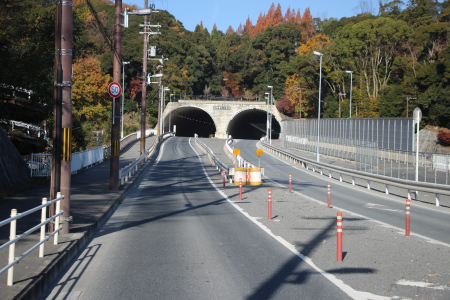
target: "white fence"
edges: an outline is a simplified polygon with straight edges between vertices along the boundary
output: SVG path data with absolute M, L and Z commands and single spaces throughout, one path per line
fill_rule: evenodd
M 100 162 L 110 157 L 110 145 L 107 145 L 79 152 L 72 153 L 71 172 L 74 173 Z M 30 169 L 30 173 L 31 177 L 51 177 L 52 161 L 52 154 L 31 154 L 31 159 L 27 162 Z M 132 142 L 140 138 L 140 130 L 139 132 L 130 134 L 120 140 L 120 149 L 122 150 Z M 145 132 L 149 136 L 152 132 L 151 128 Z
M 5 220 L 0 222 L 0 227 L 10 223 L 10 241 L 0 246 L 0 251 L 8 247 L 9 247 L 8 265 L 7 265 L 0 270 L 0 275 L 8 270 L 7 283 L 8 286 L 12 286 L 14 279 L 14 265 L 18 264 L 20 261 L 34 250 L 39 247 L 39 257 L 44 257 L 44 243 L 54 236 L 54 244 L 58 245 L 58 234 L 62 227 L 60 225 L 60 216 L 64 213 L 60 209 L 60 201 L 65 197 L 58 193 L 57 198 L 47 203 L 47 198 L 42 198 L 42 205 L 19 214 L 16 209 L 11 209 L 11 218 Z M 41 223 L 19 235 L 16 234 L 17 220 L 28 215 L 39 211 L 41 209 Z M 39 242 L 16 258 L 15 251 L 15 246 L 18 241 L 34 232 L 40 228 L 40 237 Z M 56 212 L 54 216 L 47 218 L 47 207 L 55 203 L 56 205 Z M 54 231 L 47 236 L 45 236 L 46 230 L 45 226 L 53 221 L 55 222 Z
M 104 160 L 104 148 L 102 147 L 98 147 L 92 149 L 74 153 L 72 155 L 71 168 L 71 172 L 77 172 L 96 163 L 100 162 Z
M 31 154 L 31 158 L 30 159 L 27 163 L 29 168 L 30 168 L 30 176 L 33 177 L 49 177 L 51 173 L 52 161 L 52 154 Z

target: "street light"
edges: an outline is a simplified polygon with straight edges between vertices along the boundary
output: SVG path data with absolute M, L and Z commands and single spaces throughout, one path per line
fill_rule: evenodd
M 170 111 L 169 122 L 169 133 L 171 130 L 171 114 L 172 110 Z M 172 96 L 174 96 L 174 94 L 170 94 L 170 102 L 172 102 Z
M 165 97 L 165 92 L 170 90 L 170 88 L 166 87 L 165 86 L 162 90 L 161 110 L 161 116 L 160 125 L 162 135 L 164 132 L 164 122 L 163 115 L 164 111 Z
M 418 175 L 419 155 L 419 136 L 420 122 L 422 118 L 422 112 L 420 108 L 416 107 L 413 112 L 414 123 L 417 124 L 416 139 L 416 156 L 415 181 L 418 181 Z
M 269 107 L 268 114 L 267 118 L 269 130 L 268 135 L 269 143 L 271 146 L 272 142 L 272 114 L 273 96 L 273 86 L 267 86 L 271 91 L 270 90 Z
M 266 111 L 267 112 L 266 117 L 266 138 L 268 141 L 269 135 L 269 113 L 270 112 Z M 269 105 L 270 101 L 270 93 L 267 92 L 265 93 L 266 97 L 265 95 L 266 104 Z
M 121 125 L 121 138 L 123 138 L 124 124 L 124 116 L 123 118 L 124 112 L 124 77 L 125 79 L 124 70 L 124 66 L 128 64 L 130 64 L 130 62 L 122 62 L 122 111 L 121 118 L 122 122 Z
M 353 117 L 352 116 L 352 77 L 353 71 L 351 71 L 347 70 L 346 73 L 350 74 L 351 78 L 350 83 L 350 101 L 349 118 Z
M 319 81 L 319 89 L 318 108 L 317 137 L 317 142 L 316 159 L 318 163 L 320 160 L 319 150 L 320 148 L 320 121 L 321 101 L 321 87 L 322 67 L 322 58 L 323 54 L 319 52 L 315 51 L 313 51 L 313 54 L 319 56 L 320 58 L 320 62 Z

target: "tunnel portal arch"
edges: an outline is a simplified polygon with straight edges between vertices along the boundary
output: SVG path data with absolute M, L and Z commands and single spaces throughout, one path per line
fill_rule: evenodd
M 216 130 L 216 126 L 214 121 L 210 114 L 204 110 L 197 107 L 183 106 L 170 111 L 169 115 L 166 115 L 163 122 L 164 126 L 164 131 L 173 131 L 174 126 L 176 126 L 176 136 L 191 137 L 195 135 L 193 134 L 198 134 L 199 137 L 214 137 Z
M 233 116 L 229 122 L 227 128 L 227 133 L 236 139 L 259 139 L 266 135 L 267 123 L 267 111 L 262 109 L 254 108 L 248 108 L 240 111 Z M 278 139 L 280 134 L 281 128 L 280 124 L 273 114 L 272 117 L 272 139 Z

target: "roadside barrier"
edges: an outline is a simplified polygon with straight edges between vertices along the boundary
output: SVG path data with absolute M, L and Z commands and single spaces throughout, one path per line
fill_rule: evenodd
M 39 247 L 39 257 L 44 257 L 44 243 L 54 236 L 54 244 L 57 245 L 59 232 L 62 228 L 60 225 L 60 216 L 64 213 L 60 209 L 60 200 L 64 199 L 64 196 L 58 193 L 56 199 L 47 202 L 47 198 L 42 198 L 42 205 L 18 214 L 16 209 L 11 209 L 11 217 L 1 222 L 0 223 L 0 227 L 10 223 L 10 241 L 0 246 L 0 251 L 8 247 L 9 247 L 8 265 L 0 270 L 0 275 L 7 271 L 8 271 L 7 278 L 7 286 L 13 286 L 14 280 L 14 265 L 18 264 L 19 262 L 34 250 Z M 17 220 L 26 216 L 40 210 L 41 210 L 41 223 L 26 231 L 20 235 L 17 235 L 16 231 L 17 227 Z M 26 251 L 17 258 L 15 254 L 15 246 L 18 241 L 34 232 L 40 228 L 40 237 L 39 242 Z M 56 204 L 56 213 L 54 216 L 47 218 L 47 207 L 53 204 Z M 53 221 L 55 222 L 54 231 L 47 236 L 45 236 L 46 231 L 45 226 Z
M 406 221 L 405 232 L 405 236 L 408 237 L 410 236 L 410 201 L 411 201 L 410 199 L 406 199 Z
M 272 218 L 272 191 L 270 188 L 268 191 L 268 220 L 271 220 Z
M 239 184 L 246 185 L 247 183 L 247 168 L 234 168 L 234 181 L 235 185 L 241 185 Z
M 173 132 L 169 132 L 159 136 L 153 142 L 153 143 L 146 152 L 125 167 L 119 170 L 119 176 L 120 184 L 122 185 L 127 181 L 128 181 L 130 177 L 134 175 L 134 173 L 138 170 L 140 165 L 144 162 L 148 162 L 147 161 L 154 151 L 157 145 L 160 141 L 166 137 L 173 136 Z
M 416 193 L 421 192 L 435 194 L 435 205 L 440 206 L 440 196 L 445 195 L 450 196 L 450 186 L 436 183 L 428 183 L 402 179 L 380 175 L 349 169 L 315 161 L 290 152 L 287 150 L 276 147 L 268 144 L 263 141 L 260 141 L 257 146 L 261 148 L 266 152 L 272 153 L 288 160 L 294 165 L 297 164 L 305 169 L 309 170 L 330 176 L 330 172 L 333 172 L 338 180 L 342 182 L 345 181 L 349 182 L 354 186 L 356 183 L 355 179 L 365 180 L 367 183 L 367 189 L 371 189 L 371 182 L 377 182 L 387 187 L 384 192 L 389 193 L 389 187 L 398 187 L 406 190 L 408 198 L 411 199 L 411 190 Z
M 336 225 L 337 231 L 337 262 L 343 262 L 343 257 L 342 244 L 342 213 L 338 212 L 337 215 L 337 227 Z

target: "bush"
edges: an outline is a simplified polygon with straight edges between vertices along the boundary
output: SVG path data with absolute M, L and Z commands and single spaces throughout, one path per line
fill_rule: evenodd
M 439 143 L 443 146 L 450 146 L 450 131 L 446 130 L 439 130 L 439 132 L 437 136 Z

